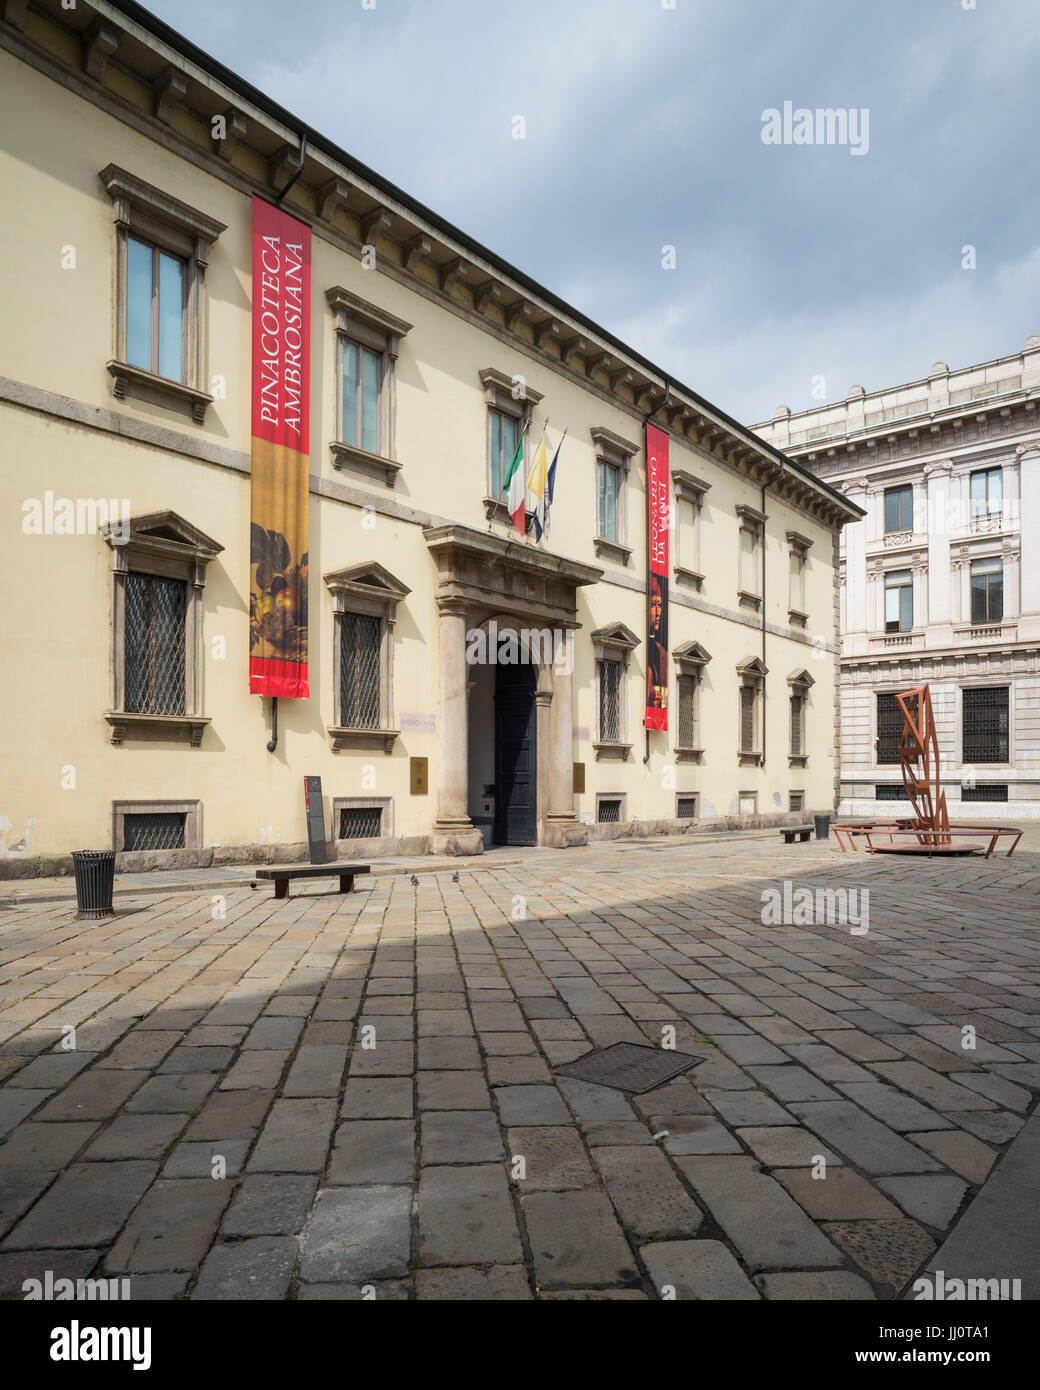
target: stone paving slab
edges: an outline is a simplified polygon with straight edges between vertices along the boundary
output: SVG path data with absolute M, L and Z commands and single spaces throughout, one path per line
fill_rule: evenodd
M 891 863 L 810 841 L 794 860 L 770 835 L 600 842 L 580 851 L 511 851 L 448 871 L 377 876 L 353 895 L 274 897 L 229 885 L 220 922 L 200 885 L 124 899 L 109 923 L 76 923 L 69 902 L 0 904 L 0 1281 L 12 1298 L 35 1269 L 131 1278 L 136 1299 L 506 1300 L 898 1298 L 930 1259 L 985 1273 L 996 1231 L 1040 1249 L 1037 1203 L 1026 1155 L 1040 1083 L 1040 829 L 1030 828 L 1013 860 Z M 562 1076 L 555 1068 L 618 1040 L 693 1056 L 688 1072 L 639 1096 Z M 870 888 L 870 931 L 859 937 L 831 924 L 763 925 L 761 889 L 791 880 L 811 887 Z

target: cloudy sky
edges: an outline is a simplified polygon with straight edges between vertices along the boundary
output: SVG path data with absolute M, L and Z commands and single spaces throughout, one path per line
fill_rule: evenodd
M 828 400 L 842 399 L 854 381 L 869 390 L 925 376 L 935 359 L 962 366 L 1017 351 L 1040 326 L 1040 198 L 1037 191 L 1037 111 L 1040 86 L 1040 4 L 1033 0 L 225 0 L 148 0 L 151 10 L 328 137 L 618 335 L 673 376 L 748 424 L 768 418 L 782 401 L 796 411 L 813 405 L 813 378 L 823 376 Z M 796 107 L 868 110 L 869 148 L 857 157 L 848 146 L 762 143 L 764 110 Z M 675 246 L 675 269 L 662 269 L 662 246 Z M 975 269 L 962 269 L 962 247 L 975 247 Z M 513 139 L 516 116 L 523 116 L 527 138 Z

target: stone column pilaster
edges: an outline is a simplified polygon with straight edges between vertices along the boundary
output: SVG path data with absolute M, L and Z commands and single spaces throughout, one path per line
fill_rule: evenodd
M 568 847 L 588 844 L 588 832 L 574 814 L 573 776 L 573 632 L 568 632 L 566 651 L 552 669 L 553 693 L 549 723 L 549 812 L 546 828 L 546 843 L 558 847 Z
M 468 813 L 468 672 L 466 662 L 466 632 L 467 606 L 461 599 L 438 599 L 439 625 L 440 689 L 437 818 L 433 825 L 432 848 L 434 853 L 475 854 L 483 851 L 483 838 L 479 829 L 473 826 Z

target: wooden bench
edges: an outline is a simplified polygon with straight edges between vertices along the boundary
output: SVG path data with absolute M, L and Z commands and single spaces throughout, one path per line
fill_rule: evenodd
M 321 865 L 305 864 L 257 869 L 254 874 L 254 879 L 274 880 L 276 899 L 287 899 L 289 895 L 289 880 L 296 879 L 329 878 L 339 876 L 339 893 L 352 892 L 355 876 L 370 873 L 370 865 L 331 862 Z
M 807 842 L 813 829 L 811 825 L 787 827 L 781 828 L 780 833 L 784 840 L 785 844 L 793 844 L 796 835 L 801 842 Z

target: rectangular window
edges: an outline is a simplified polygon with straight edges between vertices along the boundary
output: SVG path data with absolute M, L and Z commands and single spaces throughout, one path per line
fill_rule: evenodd
M 378 806 L 364 807 L 354 806 L 341 808 L 339 822 L 339 839 L 361 839 L 376 838 L 382 836 L 382 808 Z
M 913 624 L 913 600 L 912 575 L 910 571 L 891 571 L 885 574 L 885 632 L 911 631 Z
M 697 813 L 697 800 L 696 796 L 681 796 L 677 798 L 676 818 L 682 820 L 689 820 L 696 819 Z
M 690 674 L 679 674 L 678 682 L 677 748 L 693 749 L 698 747 L 697 710 L 698 676 Z
M 805 613 L 805 583 L 804 576 L 806 556 L 802 549 L 791 549 L 790 554 L 789 602 L 790 609 L 799 613 Z
M 962 802 L 1008 802 L 1008 784 L 986 784 L 962 788 Z
M 620 798 L 599 798 L 597 805 L 597 822 L 602 823 L 619 823 L 622 818 L 621 813 L 622 803 Z
M 621 483 L 621 468 L 600 461 L 599 468 L 599 534 L 601 538 L 615 542 L 619 541 L 618 528 L 618 501 Z
M 134 237 L 127 237 L 126 345 L 128 363 L 159 376 L 179 382 L 184 381 L 184 327 L 186 268 L 182 260 Z
M 911 486 L 886 490 L 884 495 L 885 505 L 885 533 L 913 530 L 913 491 Z
M 755 740 L 756 722 L 755 718 L 756 698 L 756 692 L 753 686 L 744 685 L 740 689 L 740 710 L 741 752 L 755 752 Z
M 970 479 L 970 503 L 972 519 L 1001 513 L 1003 504 L 1002 493 L 1002 471 L 999 467 L 972 472 Z
M 620 742 L 620 685 L 621 663 L 613 660 L 604 660 L 599 663 L 599 734 L 601 742 Z
M 740 530 L 739 587 L 744 593 L 761 597 L 761 546 L 762 534 L 760 526 L 744 523 Z
M 879 801 L 885 801 L 908 800 L 908 794 L 904 786 L 900 783 L 892 783 L 888 784 L 876 784 L 875 789 L 875 799 Z
M 970 575 L 971 591 L 971 624 L 997 623 L 1003 619 L 1003 584 L 1002 561 L 999 557 L 971 561 Z
M 804 792 L 800 791 L 793 791 L 789 793 L 789 812 L 802 812 L 804 809 Z
M 519 423 L 516 417 L 497 410 L 491 410 L 491 496 L 496 499 L 502 497 L 506 477 L 516 451 L 518 429 Z
M 347 728 L 378 728 L 380 723 L 380 678 L 382 623 L 381 618 L 345 613 L 340 615 L 340 724 Z
M 382 355 L 345 339 L 341 339 L 341 378 L 342 382 L 341 437 L 342 442 L 375 454 L 380 454 L 380 389 L 382 373 Z
M 125 592 L 124 664 L 125 711 L 135 713 L 181 715 L 185 713 L 186 631 L 187 585 L 184 581 L 131 571 L 127 573 Z
M 182 812 L 127 814 L 123 816 L 123 843 L 121 848 L 125 851 L 185 848 L 185 828 L 186 814 Z
M 803 726 L 805 699 L 803 694 L 795 693 L 790 698 L 790 755 L 797 757 L 803 755 Z
M 962 689 L 962 760 L 964 764 L 987 763 L 1007 763 L 1009 759 L 1009 687 L 978 687 Z
M 877 727 L 876 760 L 878 765 L 899 763 L 898 746 L 904 724 L 904 718 L 896 700 L 895 694 L 879 693 L 876 698 L 877 704 Z

